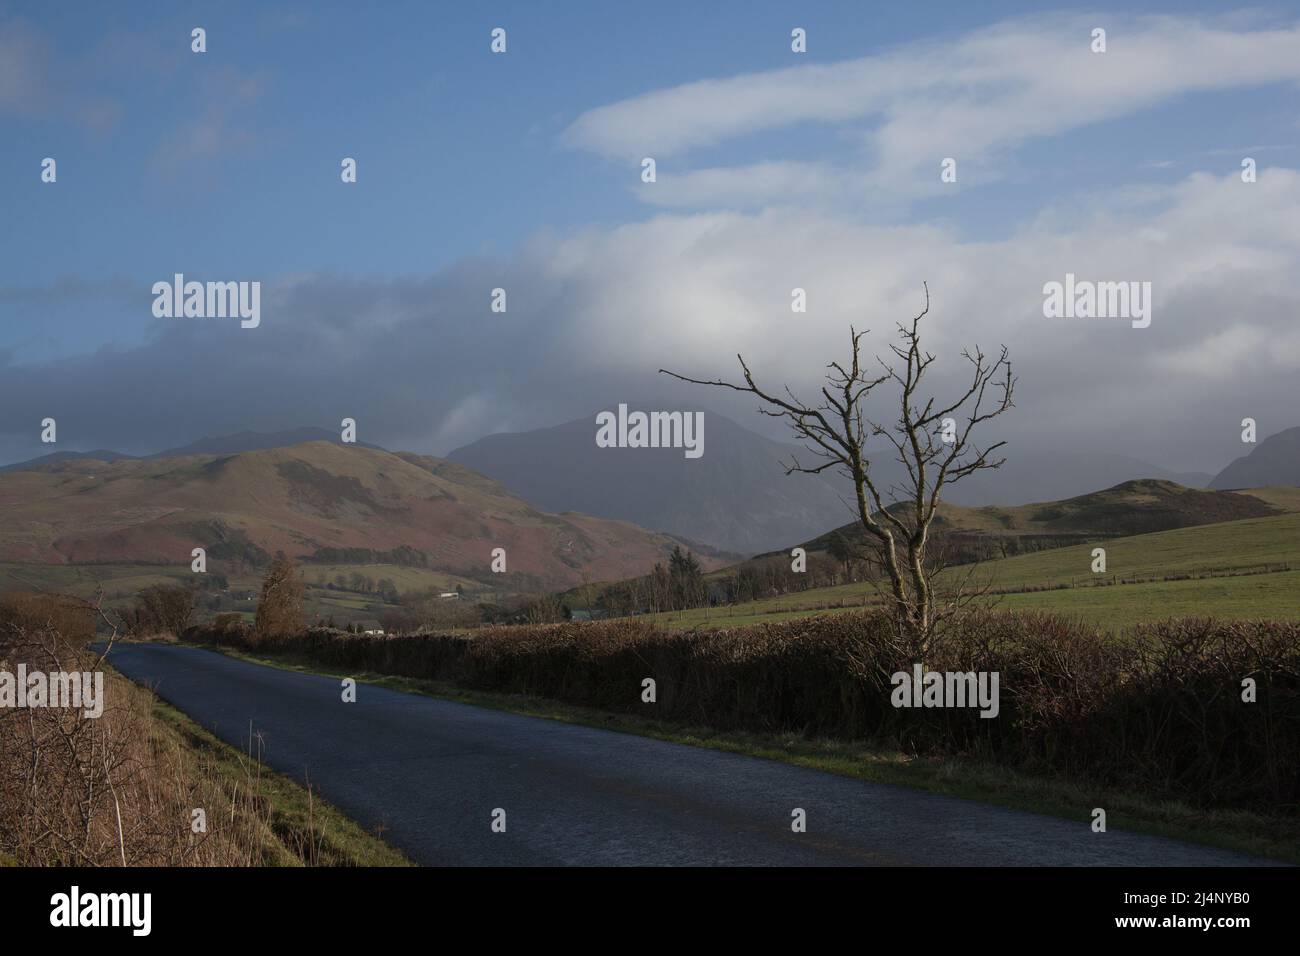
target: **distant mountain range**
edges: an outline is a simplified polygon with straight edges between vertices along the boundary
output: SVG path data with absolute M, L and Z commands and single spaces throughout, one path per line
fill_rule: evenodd
M 1236 459 L 1211 480 L 1209 487 L 1218 489 L 1300 485 L 1300 427 L 1294 427 L 1279 432 L 1264 439 L 1248 454 Z
M 681 449 L 598 448 L 594 415 L 553 427 L 517 433 L 491 435 L 451 452 L 448 458 L 488 477 L 538 509 L 556 513 L 569 511 L 628 522 L 691 542 L 697 550 L 751 554 L 787 547 L 790 542 L 811 539 L 845 523 L 852 516 L 844 503 L 853 499 L 847 481 L 837 475 L 786 475 L 781 463 L 796 455 L 806 464 L 812 459 L 800 448 L 761 436 L 714 412 L 705 412 L 705 454 L 688 460 Z M 1271 436 L 1215 476 L 1169 470 L 1132 457 L 1008 447 L 1006 465 L 995 471 L 979 472 L 950 488 L 945 499 L 958 506 L 1012 506 L 1027 502 L 1069 499 L 1138 479 L 1170 481 L 1187 487 L 1220 489 L 1300 484 L 1300 427 Z M 109 462 L 165 460 L 196 455 L 232 455 L 317 442 L 341 445 L 338 431 L 307 427 L 272 433 L 245 432 L 209 438 L 142 457 L 110 451 L 60 452 L 0 468 L 0 472 L 40 470 L 82 460 Z M 875 474 L 886 486 L 901 483 L 901 467 L 888 456 L 874 461 Z M 378 446 L 360 443 L 354 446 L 381 452 Z
M 590 581 L 644 574 L 680 542 L 625 522 L 576 514 L 554 515 L 541 512 L 486 477 L 444 459 L 320 441 L 226 454 L 191 454 L 192 445 L 176 457 L 116 460 L 65 460 L 0 475 L 0 561 L 45 564 L 168 564 L 187 569 L 193 547 L 207 548 L 211 570 L 226 572 L 265 562 L 277 549 L 306 560 L 341 563 L 400 563 L 438 570 L 516 591 L 571 587 Z M 506 574 L 494 574 L 489 567 L 493 548 L 506 551 Z M 234 437 L 205 446 L 227 448 L 237 444 Z M 705 556 L 706 567 L 719 563 Z
M 187 445 L 168 449 L 145 456 L 139 456 L 103 449 L 87 452 L 56 452 L 25 461 L 0 467 L 0 473 L 33 469 L 68 461 L 93 460 L 108 462 L 127 460 L 151 460 L 210 454 L 234 454 L 249 451 L 286 447 L 306 442 L 321 441 L 342 444 L 339 432 L 313 427 L 302 427 L 271 433 L 245 431 L 224 436 L 206 437 Z M 374 449 L 380 446 L 357 441 L 357 446 Z
M 844 502 L 854 500 L 848 480 L 829 471 L 823 475 L 786 474 L 780 464 L 796 453 L 803 464 L 816 463 L 806 451 L 759 436 L 723 416 L 706 411 L 705 455 L 688 461 L 678 449 L 599 449 L 595 443 L 595 416 L 529 432 L 492 435 L 451 452 L 448 457 L 493 478 L 531 502 L 555 511 L 574 510 L 628 520 L 646 527 L 710 543 L 728 550 L 752 553 L 781 548 L 844 524 L 852 516 Z M 1067 452 L 1009 451 L 1003 468 L 976 474 L 951 487 L 947 500 L 966 506 L 1009 505 L 1074 497 L 1134 479 L 1156 479 L 1202 488 L 1212 479 L 1209 474 L 1175 472 L 1140 460 L 1116 455 L 1086 455 Z M 903 468 L 889 455 L 873 461 L 874 474 L 885 487 L 902 484 Z

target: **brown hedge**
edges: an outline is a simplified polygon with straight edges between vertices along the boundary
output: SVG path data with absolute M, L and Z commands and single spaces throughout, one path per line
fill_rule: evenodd
M 580 705 L 732 730 L 778 732 L 872 740 L 913 753 L 972 753 L 1024 770 L 1131 787 L 1201 805 L 1295 812 L 1300 805 L 1300 623 L 1169 620 L 1118 637 L 1047 615 L 990 613 L 974 616 L 936 642 L 927 669 L 1000 672 L 1000 715 L 984 720 L 975 709 L 896 709 L 890 704 L 891 674 L 913 667 L 880 614 L 865 612 L 821 616 L 714 632 L 671 632 L 637 619 L 482 629 L 473 635 L 365 636 L 318 629 L 285 637 L 258 649 L 308 658 L 331 668 L 449 681 L 468 688 L 545 697 Z M 246 630 L 226 628 L 223 634 L 196 628 L 188 636 L 249 646 Z M 641 702 L 642 679 L 656 679 L 657 703 Z M 1257 702 L 1241 701 L 1245 677 L 1257 683 Z

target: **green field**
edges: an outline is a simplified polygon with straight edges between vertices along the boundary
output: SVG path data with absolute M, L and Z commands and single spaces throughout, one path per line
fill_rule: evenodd
M 350 590 L 339 588 L 334 580 L 340 575 L 348 582 L 354 572 L 376 584 L 383 579 L 390 580 L 402 596 L 432 590 L 439 592 L 454 591 L 459 584 L 468 597 L 482 590 L 483 585 L 470 579 L 422 568 L 390 564 L 352 565 L 311 563 L 298 565 L 307 588 L 305 595 L 304 610 L 308 620 L 333 618 L 340 625 L 355 621 L 372 622 L 381 614 L 396 606 L 385 602 L 380 593 Z M 327 589 L 326 584 L 336 585 Z
M 1300 569 L 1286 572 L 1230 577 L 1175 581 L 1002 595 L 997 606 L 1012 610 L 1031 610 L 1076 616 L 1096 625 L 1112 628 L 1176 617 L 1209 616 L 1232 619 L 1300 619 Z
M 1175 616 L 1294 619 L 1300 616 L 1300 514 L 1293 513 L 1106 540 L 1107 574 L 1091 573 L 1093 545 L 1075 546 L 981 563 L 974 567 L 974 580 L 994 591 L 1039 588 L 1044 590 L 989 595 L 989 603 L 1003 608 L 1043 611 L 1076 616 L 1100 626 L 1117 627 Z M 784 620 L 814 613 L 834 613 L 879 600 L 870 584 L 853 584 L 797 592 L 725 608 L 702 608 L 656 615 L 667 626 L 715 628 Z M 1184 574 L 1198 575 L 1192 580 L 1119 583 L 1097 586 L 1100 582 Z M 1267 567 L 1276 569 L 1269 574 L 1239 574 Z M 972 568 L 964 565 L 949 573 L 966 575 Z M 1275 570 L 1288 563 L 1292 570 Z
M 483 590 L 483 585 L 471 579 L 429 569 L 391 564 L 351 565 L 310 563 L 298 565 L 305 581 L 310 586 L 323 587 L 341 574 L 346 578 L 356 571 L 376 582 L 381 579 L 391 580 L 400 593 L 418 592 L 433 589 L 439 591 L 454 591 L 459 584 L 466 592 Z
M 1099 545 L 1075 546 L 982 563 L 980 577 L 999 589 L 1067 583 L 1087 584 L 1097 577 L 1090 571 L 1093 547 L 1105 547 L 1108 576 L 1126 577 L 1243 569 L 1287 563 L 1300 567 L 1300 514 L 1241 520 L 1107 540 Z
M 430 570 L 389 564 L 359 565 L 314 564 L 304 563 L 298 566 L 306 585 L 303 610 L 308 620 L 333 618 L 340 626 L 355 621 L 373 621 L 386 610 L 394 608 L 377 593 L 323 587 L 341 573 L 347 580 L 355 571 L 376 583 L 381 579 L 391 579 L 401 595 L 428 590 L 453 591 L 460 584 L 468 597 L 479 597 L 484 586 L 469 579 Z M 129 606 L 141 590 L 154 585 L 194 583 L 196 577 L 187 567 L 133 564 L 57 565 L 0 563 L 0 593 L 15 591 L 44 591 L 93 600 L 102 587 L 107 607 Z M 261 586 L 261 573 L 253 569 L 247 574 L 228 578 L 231 593 L 257 594 Z M 224 596 L 219 613 L 240 613 L 251 622 L 257 601 Z M 218 592 L 201 593 L 196 618 L 205 619 L 216 613 L 204 601 Z
M 132 596 L 140 590 L 153 585 L 186 582 L 190 574 L 187 567 L 183 569 L 158 565 L 61 565 L 0 563 L 0 591 L 46 590 L 88 598 L 93 597 L 101 586 L 106 594 Z

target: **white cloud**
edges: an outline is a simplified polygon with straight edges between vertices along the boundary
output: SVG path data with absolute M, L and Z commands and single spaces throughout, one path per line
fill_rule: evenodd
M 1300 81 L 1300 25 L 1251 26 L 1167 16 L 1138 18 L 1109 14 L 1085 18 L 1056 15 L 1009 21 L 946 41 L 911 44 L 880 55 L 825 65 L 808 65 L 701 81 L 655 91 L 589 110 L 573 122 L 564 135 L 569 144 L 626 162 L 652 155 L 662 161 L 685 154 L 752 134 L 816 123 L 859 128 L 867 174 L 841 173 L 815 165 L 813 189 L 842 175 L 888 194 L 937 190 L 939 160 L 949 155 L 967 163 L 1007 152 L 1026 141 L 1133 114 L 1189 92 L 1239 89 Z M 790 164 L 777 162 L 736 168 L 734 183 L 718 168 L 680 174 L 677 192 L 641 191 L 647 200 L 677 205 L 707 202 L 711 194 L 718 204 L 752 204 L 766 186 L 774 199 L 791 191 Z M 1108 30 L 1108 52 L 1099 55 L 1089 50 L 1091 28 L 1101 25 Z M 936 174 L 917 177 L 916 171 L 932 168 Z
M 144 450 L 190 440 L 194 434 L 336 421 L 346 414 L 365 422 L 369 441 L 444 452 L 493 428 L 523 429 L 556 423 L 617 402 L 657 395 L 727 408 L 723 396 L 655 374 L 660 366 L 700 377 L 735 374 L 735 352 L 742 351 L 762 381 L 811 393 L 829 359 L 843 357 L 849 323 L 870 328 L 869 350 L 883 353 L 896 323 L 918 309 L 924 279 L 934 295 L 925 342 L 939 357 L 933 381 L 941 386 L 959 373 L 962 346 L 1009 344 L 1022 382 L 1019 407 L 1008 422 L 1016 441 L 1184 460 L 1201 457 L 1211 421 L 1292 412 L 1300 353 L 1294 305 L 1300 298 L 1300 172 L 1269 167 L 1255 184 L 1201 174 L 1144 195 L 1144 202 L 1071 206 L 999 241 L 975 241 L 937 225 L 873 225 L 822 211 L 770 210 L 754 213 L 662 214 L 642 223 L 541 238 L 503 261 L 467 263 L 426 278 L 383 282 L 300 276 L 264 289 L 263 326 L 253 333 L 214 323 L 163 321 L 156 341 L 137 349 L 31 367 L 7 367 L 0 379 L 0 403 L 17 423 L 76 408 L 78 434 L 95 434 L 92 444 Z M 1068 272 L 1086 279 L 1152 281 L 1156 308 L 1150 329 L 1132 329 L 1127 320 L 1050 320 L 1042 317 L 1042 284 Z M 487 289 L 509 288 L 509 313 L 486 313 Z M 808 313 L 790 312 L 790 290 L 807 289 Z
M 1194 378 L 1224 380 L 1240 375 L 1251 367 L 1269 362 L 1268 335 L 1264 329 L 1234 323 L 1231 327 L 1209 335 L 1174 351 L 1156 357 L 1155 364 L 1166 371 L 1186 374 Z

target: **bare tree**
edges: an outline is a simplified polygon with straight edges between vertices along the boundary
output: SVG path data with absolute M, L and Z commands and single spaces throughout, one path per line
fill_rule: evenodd
M 901 343 L 889 346 L 894 358 L 888 361 L 877 356 L 870 372 L 863 367 L 860 344 L 865 333 L 851 328 L 851 362 L 830 362 L 818 405 L 805 404 L 786 386 L 783 396 L 770 393 L 756 384 L 750 369 L 738 353 L 744 384 L 698 379 L 659 369 L 678 380 L 752 393 L 765 404 L 760 413 L 786 420 L 818 463 L 803 465 L 796 459 L 786 465 L 786 473 L 816 474 L 835 468 L 852 481 L 855 498 L 853 511 L 889 584 L 887 595 L 901 634 L 919 657 L 925 654 L 936 626 L 969 603 L 962 589 L 938 598 L 934 557 L 927 552 L 931 528 L 942 489 L 980 470 L 999 468 L 1006 459 L 990 457 L 1006 443 L 999 441 L 981 449 L 971 438 L 976 428 L 1013 407 L 1014 378 L 1006 346 L 993 361 L 977 347 L 961 352 L 970 367 L 969 384 L 955 401 L 945 404 L 921 396 L 922 379 L 936 357 L 921 347 L 919 326 L 931 308 L 927 284 L 924 309 L 907 324 L 897 325 Z M 873 470 L 867 439 L 876 439 L 907 470 L 903 487 L 882 487 Z M 864 405 L 871 391 L 890 382 L 899 389 L 897 417 L 885 425 L 868 418 Z

